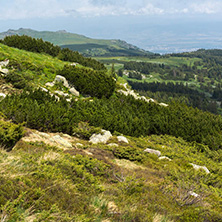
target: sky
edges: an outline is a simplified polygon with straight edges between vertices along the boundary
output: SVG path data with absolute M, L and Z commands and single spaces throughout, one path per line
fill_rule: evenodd
M 51 31 L 64 30 L 97 38 L 113 38 L 122 39 L 148 50 L 170 51 L 190 50 L 194 48 L 204 47 L 220 47 L 220 37 L 222 31 L 218 30 L 221 26 L 222 18 L 222 0 L 6 0 L 0 0 L 1 5 L 0 10 L 0 33 L 9 29 L 30 28 L 38 30 L 47 30 Z M 213 44 L 216 37 L 215 46 Z M 171 45 L 175 42 L 175 46 Z

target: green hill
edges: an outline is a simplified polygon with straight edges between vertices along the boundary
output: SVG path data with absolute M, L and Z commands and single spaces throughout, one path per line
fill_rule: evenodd
M 134 93 L 127 96 L 120 93 L 126 89 L 125 85 L 120 85 L 121 77 L 114 81 L 113 75 L 108 71 L 94 70 L 79 64 L 75 66 L 69 62 L 62 61 L 58 58 L 47 55 L 44 50 L 40 53 L 29 52 L 0 44 L 0 62 L 1 69 L 0 82 L 0 145 L 0 217 L 2 222 L 8 221 L 91 222 L 150 222 L 188 222 L 192 221 L 205 222 L 222 222 L 222 117 L 177 103 L 160 104 L 156 101 L 148 101 Z M 68 86 L 60 81 L 51 86 L 57 74 L 65 76 L 69 83 L 79 87 L 80 95 L 71 95 Z M 96 91 L 111 89 L 112 95 L 108 98 L 84 92 L 91 88 Z M 104 140 L 99 143 L 94 140 L 102 137 Z M 105 139 L 103 134 L 108 135 Z
M 11 30 L 11 29 L 6 32 L 0 33 L 0 39 L 2 39 L 6 36 L 11 35 L 26 35 L 30 36 L 34 38 L 41 38 L 45 41 L 48 41 L 54 44 L 61 46 L 62 48 L 67 47 L 74 51 L 78 51 L 86 56 L 114 56 L 112 55 L 121 56 L 144 56 L 152 54 L 151 52 L 148 52 L 126 42 L 121 40 L 113 40 L 95 39 L 89 38 L 85 36 L 66 32 L 67 31 L 48 32 L 50 31 L 37 31 L 30 29 L 23 29 L 21 28 L 17 30 Z

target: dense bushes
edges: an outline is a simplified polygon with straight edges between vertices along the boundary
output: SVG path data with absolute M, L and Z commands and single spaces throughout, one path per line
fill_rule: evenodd
M 154 134 L 166 134 L 181 137 L 188 141 L 194 141 L 209 145 L 210 148 L 216 150 L 221 148 L 222 140 L 222 117 L 218 116 L 179 104 L 173 103 L 168 107 L 164 107 L 154 103 L 148 103 L 136 100 L 133 97 L 120 95 L 109 98 L 96 99 L 92 102 L 86 100 L 72 101 L 70 105 L 66 100 L 57 101 L 47 93 L 42 92 L 40 90 L 32 92 L 26 93 L 19 95 L 13 95 L 0 102 L 0 111 L 4 113 L 9 118 L 18 123 L 26 122 L 26 126 L 45 131 L 61 132 L 73 134 L 73 127 L 81 121 L 89 122 L 91 126 L 98 126 L 113 132 L 117 131 L 126 135 L 136 136 Z
M 84 66 L 87 66 L 92 68 L 96 70 L 106 70 L 105 66 L 101 63 L 96 60 L 90 58 L 86 58 L 77 52 L 75 52 L 67 48 L 62 49 L 61 50 L 59 46 L 55 46 L 51 43 L 46 41 L 44 41 L 41 39 L 36 39 L 25 35 L 21 36 L 15 35 L 11 35 L 13 36 L 7 36 L 0 42 L 11 47 L 16 47 L 14 48 L 22 49 L 28 51 L 40 53 L 45 53 L 50 55 L 54 57 L 57 57 L 63 61 L 76 62 Z
M 17 125 L 10 122 L 7 122 L 2 119 L 0 119 L 0 146 L 2 146 L 6 149 L 8 150 L 12 148 L 18 140 L 22 137 L 23 131 L 22 127 L 21 125 Z
M 64 76 L 69 82 L 75 86 L 75 88 L 83 94 L 89 95 L 100 98 L 104 96 L 105 97 L 109 98 L 113 93 L 115 88 L 115 82 L 113 78 L 102 71 L 96 71 L 89 69 L 80 68 L 71 66 L 63 66 L 65 67 L 56 74 Z

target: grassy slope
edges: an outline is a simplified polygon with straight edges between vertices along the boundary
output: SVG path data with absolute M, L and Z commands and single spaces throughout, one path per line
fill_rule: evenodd
M 64 65 L 69 63 L 68 62 L 64 62 L 56 58 L 54 58 L 48 55 L 29 52 L 6 46 L 7 45 L 0 44 L 0 61 L 7 59 L 14 63 L 18 63 L 18 64 L 22 65 L 23 69 L 21 73 L 25 73 L 35 80 L 32 82 L 35 84 L 41 83 L 39 84 L 44 84 L 49 81 L 53 81 L 54 80 L 56 73 L 55 75 L 56 70 L 63 68 Z M 30 66 L 32 67 L 30 70 Z
M 167 136 L 152 136 L 148 137 L 138 138 L 129 137 L 130 144 L 118 143 L 115 136 L 111 141 L 119 144 L 119 148 L 112 148 L 106 145 L 92 145 L 87 141 L 74 138 L 74 147 L 76 142 L 84 144 L 82 148 L 72 148 L 64 150 L 46 145 L 40 141 L 28 143 L 20 141 L 10 153 L 0 150 L 1 186 L 0 202 L 2 209 L 2 218 L 6 217 L 10 221 L 31 221 L 31 217 L 37 221 L 126 221 L 220 221 L 222 209 L 221 203 L 222 185 L 221 163 L 222 153 L 211 152 L 207 149 L 201 153 L 199 149 L 204 147 L 200 145 L 193 146 L 181 139 Z M 159 150 L 173 161 L 160 160 L 153 154 L 144 154 L 143 150 L 148 147 Z M 211 173 L 207 175 L 202 171 L 194 171 L 189 162 L 207 166 Z M 188 195 L 190 191 L 200 194 L 197 198 Z
M 28 143 L 21 140 L 10 153 L 0 149 L 0 196 L 1 218 L 5 221 L 103 221 L 142 221 L 221 221 L 222 203 L 222 173 L 221 169 L 222 151 L 211 151 L 205 146 L 198 144 L 190 144 L 181 139 L 168 136 L 153 136 L 137 138 L 128 137 L 130 144 L 119 143 L 114 135 L 110 142 L 118 143 L 119 147 L 112 148 L 106 145 L 92 145 L 87 141 L 73 138 L 73 149 L 64 150 L 44 144 L 40 140 Z M 43 83 L 54 80 L 55 69 L 61 68 L 65 63 L 51 57 L 39 54 L 31 53 L 1 45 L 0 46 L 0 60 L 5 59 L 15 60 L 26 67 L 25 71 L 34 77 L 33 84 Z M 168 156 L 173 161 L 159 160 L 157 156 L 142 152 L 147 147 L 161 151 L 163 155 Z M 211 173 L 207 175 L 200 171 L 194 171 L 189 162 L 207 166 Z M 26 63 L 44 68 L 42 72 L 30 71 Z M 196 198 L 189 195 L 189 191 L 195 192 L 200 196 Z M 83 147 L 77 149 L 76 142 L 82 143 Z M 26 137 L 31 131 L 27 129 Z

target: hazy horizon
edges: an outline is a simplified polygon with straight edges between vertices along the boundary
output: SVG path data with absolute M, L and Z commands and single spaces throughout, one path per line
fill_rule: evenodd
M 221 14 L 222 10 L 222 2 L 215 0 L 192 0 L 183 1 L 173 0 L 167 0 L 163 2 L 159 0 L 140 0 L 136 1 L 130 0 L 86 0 L 80 1 L 62 0 L 38 0 L 33 0 L 29 1 L 25 0 L 13 0 L 2 3 L 0 18 L 1 23 L 0 28 L 1 33 L 10 29 L 29 28 L 40 31 L 48 31 L 67 30 L 68 32 L 80 34 L 93 38 L 118 39 L 124 40 L 139 47 L 153 52 L 164 53 L 188 51 L 195 50 L 201 48 L 222 48 L 222 32 L 220 29 L 222 18 Z

